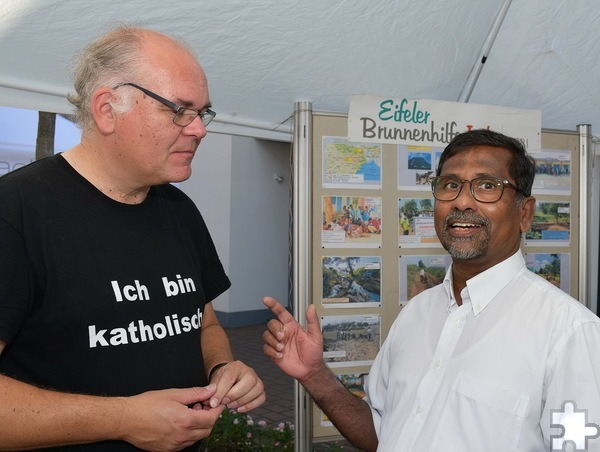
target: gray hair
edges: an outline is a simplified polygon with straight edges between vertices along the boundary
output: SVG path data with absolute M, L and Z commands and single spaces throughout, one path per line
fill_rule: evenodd
M 67 98 L 75 107 L 75 121 L 84 132 L 89 131 L 93 123 L 91 112 L 91 101 L 92 93 L 100 87 L 107 86 L 112 87 L 123 81 L 140 80 L 144 72 L 142 62 L 144 58 L 141 48 L 144 34 L 147 30 L 138 27 L 126 26 L 119 26 L 90 43 L 78 56 L 73 68 L 73 81 L 75 90 L 75 94 L 69 94 Z M 113 103 L 113 109 L 118 112 L 125 112 L 130 108 L 132 93 L 127 89 L 119 100 Z

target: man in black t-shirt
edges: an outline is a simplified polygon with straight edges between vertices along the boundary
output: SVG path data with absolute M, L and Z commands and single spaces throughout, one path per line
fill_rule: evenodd
M 63 450 L 197 450 L 199 441 L 206 438 L 225 406 L 246 412 L 265 402 L 264 385 L 252 369 L 233 358 L 225 332 L 217 320 L 211 301 L 231 286 L 200 213 L 188 197 L 169 183 L 189 179 L 193 156 L 213 117 L 205 74 L 188 46 L 160 33 L 133 27 L 119 27 L 97 39 L 84 50 L 74 70 L 75 94 L 71 96 L 82 131 L 81 143 L 64 153 L 34 163 L 0 178 L 0 420 L 0 450 L 55 448 Z

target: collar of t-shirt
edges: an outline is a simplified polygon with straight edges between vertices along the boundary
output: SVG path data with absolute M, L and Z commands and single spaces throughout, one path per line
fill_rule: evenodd
M 461 300 L 470 300 L 474 315 L 476 316 L 485 309 L 496 296 L 515 276 L 519 272 L 524 268 L 525 262 L 521 250 L 518 250 L 515 254 L 485 271 L 480 273 L 467 281 L 466 286 L 461 292 Z M 452 311 L 458 307 L 452 288 L 452 264 L 451 264 L 444 279 L 443 284 L 449 297 L 448 299 L 447 312 Z

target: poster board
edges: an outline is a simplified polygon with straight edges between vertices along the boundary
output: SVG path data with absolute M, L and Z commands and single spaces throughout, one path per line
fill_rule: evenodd
M 428 178 L 434 175 L 436 163 L 443 148 L 347 142 L 347 115 L 315 112 L 313 116 L 312 159 L 312 300 L 316 305 L 324 336 L 324 360 L 352 392 L 363 396 L 362 385 L 375 355 L 384 341 L 393 322 L 407 301 L 422 290 L 437 284 L 444 274 L 451 259 L 436 239 L 433 227 L 433 203 Z M 539 205 L 533 232 L 522 238 L 522 247 L 528 267 L 555 283 L 574 297 L 578 297 L 579 197 L 579 136 L 576 132 L 542 131 L 542 152 L 535 154 L 537 172 L 533 193 Z M 339 437 L 339 433 L 328 421 L 320 409 L 312 403 L 313 439 L 324 440 Z M 349 228 L 346 222 L 368 224 L 373 219 L 370 230 L 361 234 Z M 407 234 L 403 228 L 403 212 L 409 221 Z

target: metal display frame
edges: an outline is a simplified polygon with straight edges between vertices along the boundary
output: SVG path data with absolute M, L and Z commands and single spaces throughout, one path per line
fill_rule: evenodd
M 317 303 L 317 313 L 320 317 L 324 312 L 320 302 L 322 284 L 320 260 L 328 251 L 321 246 L 321 196 L 336 192 L 321 186 L 322 165 L 321 142 L 323 136 L 347 136 L 347 116 L 343 113 L 313 112 L 311 102 L 297 102 L 295 106 L 293 144 L 293 314 L 300 324 L 305 325 L 305 311 L 310 303 Z M 550 202 L 569 201 L 571 208 L 571 233 L 568 247 L 546 249 L 521 245 L 524 252 L 558 253 L 567 250 L 570 255 L 571 268 L 570 293 L 589 307 L 589 254 L 587 237 L 590 230 L 589 200 L 591 129 L 590 125 L 579 125 L 577 131 L 542 130 L 542 148 L 553 150 L 566 150 L 571 152 L 571 194 L 567 196 L 549 195 L 536 196 L 537 200 Z M 375 313 L 381 315 L 381 341 L 385 339 L 391 325 L 403 306 L 398 297 L 398 257 L 402 254 L 435 254 L 445 252 L 442 248 L 422 250 L 403 249 L 398 245 L 397 234 L 391 231 L 397 224 L 398 207 L 389 204 L 400 196 L 410 197 L 414 193 L 403 193 L 399 190 L 394 176 L 397 170 L 396 145 L 383 144 L 383 165 L 383 185 L 380 191 L 375 190 L 374 196 L 382 196 L 384 200 L 383 215 L 383 231 L 389 230 L 380 247 L 375 250 L 357 250 L 351 249 L 335 250 L 341 255 L 365 255 L 378 252 L 385 262 L 387 276 L 382 274 L 383 286 L 381 291 L 382 307 L 357 309 L 356 313 Z M 313 442 L 336 440 L 341 437 L 334 427 L 321 427 L 320 422 L 321 412 L 301 386 L 295 381 L 295 408 L 296 434 L 295 451 L 301 452 L 311 450 Z M 364 366 L 348 366 L 348 372 L 364 372 Z M 358 195 L 357 189 L 348 189 L 348 193 L 352 196 Z

